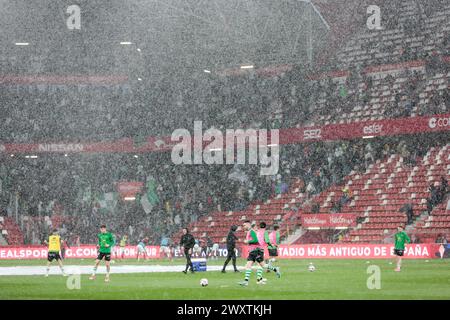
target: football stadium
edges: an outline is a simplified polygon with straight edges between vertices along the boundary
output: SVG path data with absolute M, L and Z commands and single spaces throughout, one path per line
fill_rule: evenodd
M 450 300 L 450 186 L 450 2 L 445 0 L 54 0 L 0 0 L 0 258 L 0 300 Z M 194 314 L 186 306 L 179 314 Z

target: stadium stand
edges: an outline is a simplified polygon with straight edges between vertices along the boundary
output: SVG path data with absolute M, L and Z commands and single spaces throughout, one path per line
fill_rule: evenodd
M 20 245 L 24 244 L 23 234 L 19 226 L 12 217 L 5 217 L 3 222 L 2 225 L 2 235 L 5 236 L 6 240 L 7 241 L 9 245 Z

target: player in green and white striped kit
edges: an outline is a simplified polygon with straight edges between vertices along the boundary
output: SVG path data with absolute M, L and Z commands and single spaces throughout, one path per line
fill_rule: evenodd
M 248 220 L 244 222 L 244 229 L 248 231 L 247 233 L 245 242 L 247 243 L 248 247 L 249 255 L 248 255 L 245 273 L 245 280 L 239 283 L 242 286 L 248 286 L 249 281 L 252 271 L 252 267 L 255 262 L 257 263 L 257 273 L 256 271 L 257 284 L 262 285 L 266 284 L 267 279 L 262 277 L 263 271 L 266 268 L 276 272 L 278 278 L 282 277 L 281 276 L 280 269 L 277 267 L 273 267 L 269 265 L 264 265 L 264 248 L 266 244 L 265 238 L 269 239 L 268 238 L 267 231 L 265 230 L 266 224 L 263 222 L 260 223 L 260 230 L 256 231 L 251 227 L 251 222 Z

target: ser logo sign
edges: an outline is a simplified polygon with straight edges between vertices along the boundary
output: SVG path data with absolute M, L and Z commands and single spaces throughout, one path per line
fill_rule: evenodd
M 308 130 L 304 130 L 304 140 L 319 139 L 321 139 L 322 138 L 321 133 L 321 129 L 306 129 Z

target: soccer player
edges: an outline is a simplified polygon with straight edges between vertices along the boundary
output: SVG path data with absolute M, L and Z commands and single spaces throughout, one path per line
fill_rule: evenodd
M 201 250 L 202 250 L 198 243 L 197 239 L 196 238 L 196 242 L 193 248 L 193 255 L 198 257 L 201 256 Z
M 161 240 L 160 253 L 163 256 L 165 256 L 172 261 L 173 261 L 172 256 L 171 258 L 170 240 L 167 236 L 163 236 Z
M 200 255 L 205 257 L 206 259 L 208 256 L 208 252 L 207 243 L 205 239 L 201 239 L 200 241 L 201 251 Z
M 214 243 L 212 247 L 211 254 L 212 259 L 216 259 L 216 260 L 218 259 L 219 251 L 219 245 L 218 243 Z
M 265 222 L 261 222 L 259 226 L 259 228 L 257 232 L 259 244 L 260 243 L 263 247 L 264 250 L 266 247 L 270 247 L 272 246 L 269 233 L 266 229 L 266 224 Z M 278 278 L 282 277 L 281 276 L 280 269 L 279 267 L 273 267 L 270 263 L 268 264 L 261 265 L 264 267 L 262 268 L 266 268 L 268 272 L 273 271 L 275 271 Z
M 195 244 L 195 240 L 193 236 L 189 233 L 187 228 L 183 228 L 182 231 L 183 234 L 180 241 L 180 247 L 184 247 L 184 253 L 187 261 L 185 270 L 183 270 L 183 273 L 187 274 L 188 268 L 190 268 L 191 273 L 195 273 L 194 270 L 193 265 L 191 260 L 192 250 Z
M 123 235 L 119 243 L 119 257 L 121 257 L 117 260 L 123 260 L 124 258 L 125 248 L 127 244 L 128 240 L 128 238 L 126 234 L 124 235 Z
M 100 233 L 98 235 L 98 243 L 97 247 L 99 251 L 98 257 L 96 258 L 95 263 L 92 274 L 89 279 L 93 281 L 96 277 L 96 272 L 100 261 L 105 260 L 106 268 L 107 272 L 105 278 L 105 282 L 109 282 L 110 280 L 109 276 L 110 272 L 111 249 L 114 244 L 114 237 L 109 231 L 108 233 L 105 225 L 101 225 L 100 229 Z
M 211 257 L 212 255 L 213 246 L 214 244 L 212 240 L 208 235 L 206 239 L 207 249 L 207 257 Z
M 235 233 L 237 229 L 236 225 L 231 226 L 231 227 L 226 239 L 227 245 L 227 250 L 228 254 L 222 270 L 221 272 L 224 273 L 226 272 L 225 269 L 230 260 L 232 260 L 232 263 L 234 268 L 234 272 L 239 272 L 239 271 L 236 266 L 236 259 L 235 244 L 238 239 Z
M 271 265 L 276 261 L 276 257 L 278 256 L 278 248 L 280 241 L 279 225 L 274 225 L 273 227 L 273 231 L 268 234 L 268 245 L 268 251 L 269 255 L 268 264 Z M 267 271 L 270 272 L 270 270 Z
M 116 257 L 117 259 L 117 247 L 115 246 L 117 241 L 116 242 L 116 238 L 115 234 L 112 234 L 113 240 L 113 244 L 111 246 L 111 253 L 115 253 L 114 254 Z M 115 263 L 115 261 L 113 260 L 111 260 L 111 263 Z
M 68 246 L 68 241 L 64 239 L 61 239 L 61 256 L 62 260 L 65 260 L 65 253 L 68 248 L 70 248 L 69 244 Z
M 405 242 L 410 243 L 411 241 L 410 239 L 404 230 L 403 226 L 398 226 L 398 231 L 395 235 L 395 241 L 394 254 L 398 257 L 396 258 L 397 266 L 395 270 L 396 272 L 400 272 L 401 270 L 402 257 L 404 254 L 405 246 Z
M 144 259 L 148 260 L 147 253 L 145 247 L 148 243 L 148 238 L 145 238 L 140 241 L 139 242 L 137 246 L 137 260 L 140 261 L 140 254 L 142 254 L 144 258 Z
M 246 238 L 244 242 L 247 244 L 249 253 L 247 260 L 245 275 L 245 278 L 243 282 L 238 283 L 242 286 L 248 286 L 250 276 L 252 272 L 252 267 L 255 262 L 258 263 L 256 277 L 257 275 L 257 284 L 266 284 L 266 279 L 262 277 L 263 272 L 264 268 L 270 268 L 274 271 L 276 271 L 279 276 L 279 270 L 272 267 L 266 266 L 264 263 L 264 249 L 265 243 L 264 239 L 265 229 L 266 224 L 263 222 L 260 223 L 260 228 L 257 233 L 253 228 L 250 221 L 246 220 L 243 225 L 244 228 L 247 232 Z
M 56 229 L 53 229 L 48 241 L 45 240 L 44 243 L 48 245 L 48 259 L 46 271 L 46 275 L 44 276 L 48 277 L 49 275 L 50 265 L 53 260 L 57 261 L 61 270 L 63 276 L 67 276 L 64 270 L 60 254 L 61 246 L 61 239 Z

